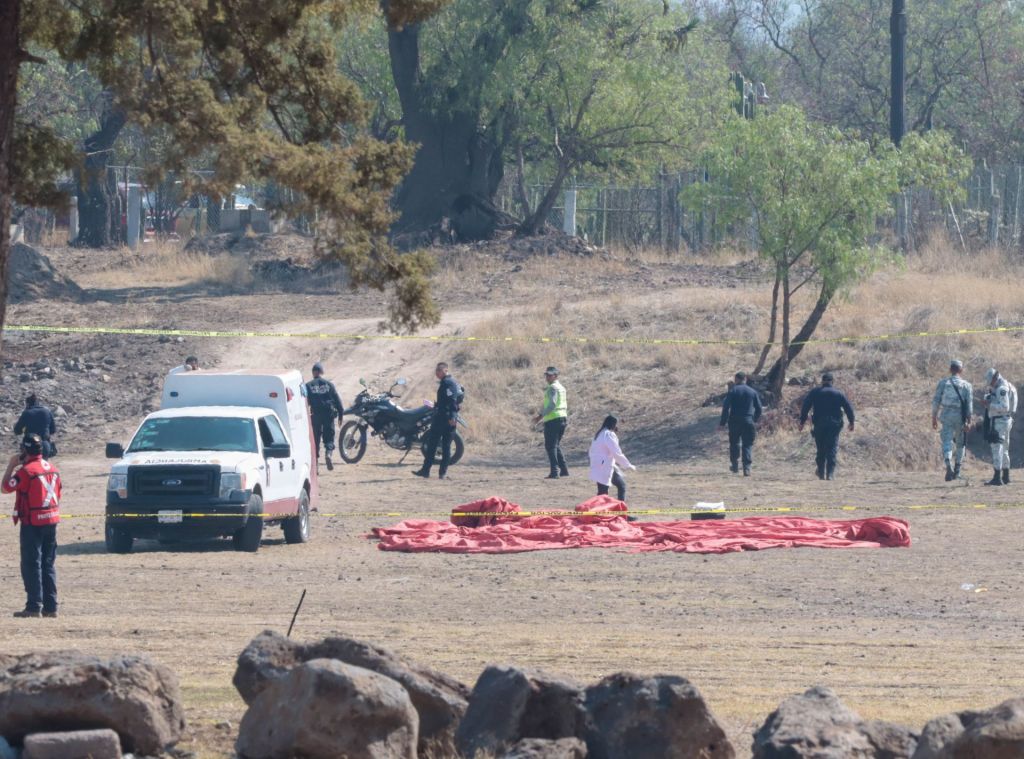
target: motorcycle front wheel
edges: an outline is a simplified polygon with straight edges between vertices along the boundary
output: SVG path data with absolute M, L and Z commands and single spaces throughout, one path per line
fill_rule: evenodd
M 452 435 L 452 443 L 450 460 L 449 465 L 454 465 L 459 462 L 463 455 L 465 446 L 463 438 L 459 432 L 455 430 Z M 435 452 L 434 464 L 439 465 L 441 461 L 441 446 L 439 445 Z M 421 444 L 421 451 L 425 454 L 427 442 L 425 438 Z
M 367 428 L 356 421 L 349 421 L 344 424 L 339 432 L 338 445 L 339 456 L 347 463 L 352 464 L 359 462 L 365 453 L 367 445 Z

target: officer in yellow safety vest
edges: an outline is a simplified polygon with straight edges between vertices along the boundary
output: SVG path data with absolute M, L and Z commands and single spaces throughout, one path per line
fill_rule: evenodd
M 556 479 L 569 476 L 566 462 L 560 447 L 560 443 L 567 427 L 567 409 L 566 390 L 558 380 L 559 372 L 555 366 L 548 366 L 544 376 L 548 384 L 545 390 L 541 411 L 534 417 L 534 423 L 543 421 L 545 447 L 551 468 L 547 479 Z

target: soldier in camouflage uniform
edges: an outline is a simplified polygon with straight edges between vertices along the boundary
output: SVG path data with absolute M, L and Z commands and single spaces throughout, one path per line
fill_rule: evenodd
M 932 411 L 932 429 L 941 429 L 940 434 L 946 470 L 945 481 L 950 481 L 959 478 L 962 464 L 966 450 L 966 434 L 970 427 L 973 410 L 973 387 L 961 377 L 963 366 L 961 361 L 955 359 L 950 362 L 950 376 L 939 381 L 933 398 Z
M 1009 453 L 1010 439 L 1014 415 L 1017 409 L 1017 390 L 1012 384 L 1005 380 L 995 368 L 990 368 L 986 375 L 987 392 L 982 402 L 986 407 L 990 423 L 990 429 L 987 438 L 991 448 L 994 472 L 993 479 L 985 484 L 992 485 L 1006 485 L 1010 483 L 1010 457 Z

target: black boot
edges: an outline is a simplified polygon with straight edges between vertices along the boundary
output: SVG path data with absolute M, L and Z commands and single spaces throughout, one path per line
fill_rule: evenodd
M 826 480 L 831 481 L 835 479 L 834 466 L 827 466 L 826 471 Z
M 1003 484 L 1000 469 L 994 468 L 994 474 L 992 479 L 984 484 L 994 486 L 1000 486 Z
M 739 471 L 739 467 L 737 461 L 733 461 L 730 465 L 730 470 L 732 473 L 736 473 Z
M 954 470 L 951 464 L 947 460 L 946 466 L 945 481 L 947 482 L 951 481 L 955 479 L 955 475 Z
M 559 474 L 560 477 L 567 477 L 570 475 L 569 471 L 566 466 L 562 466 L 560 469 Z
M 743 468 L 743 476 L 748 477 L 751 475 L 751 469 L 750 465 L 744 465 Z
M 559 475 L 557 471 L 553 469 L 552 469 L 546 479 L 558 479 Z
M 1002 468 L 1002 483 L 1005 485 L 1010 484 L 1010 472 L 1009 468 Z
M 961 479 L 961 467 L 960 463 L 957 463 L 953 471 L 953 480 L 957 480 Z
M 819 480 L 825 480 L 825 471 L 823 465 L 819 465 L 816 469 L 816 474 Z

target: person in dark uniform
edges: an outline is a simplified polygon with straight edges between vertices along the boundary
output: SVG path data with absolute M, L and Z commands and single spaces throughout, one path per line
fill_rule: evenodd
M 323 378 L 323 365 L 319 361 L 312 366 L 313 379 L 305 385 L 312 418 L 316 458 L 318 462 L 322 440 L 325 451 L 325 462 L 328 470 L 333 470 L 332 454 L 335 448 L 335 419 L 341 416 L 343 409 L 343 403 L 333 383 Z
M 739 461 L 742 453 L 743 476 L 750 476 L 752 463 L 752 449 L 756 435 L 756 423 L 760 418 L 763 410 L 759 394 L 746 383 L 747 378 L 745 372 L 737 372 L 734 378 L 734 383 L 724 398 L 720 422 L 720 429 L 728 428 L 729 440 L 730 472 L 739 472 Z
M 431 467 L 434 462 L 438 445 L 441 444 L 441 460 L 438 471 L 438 479 L 446 479 L 450 458 L 452 434 L 456 426 L 462 395 L 462 388 L 449 373 L 447 363 L 441 362 L 436 365 L 435 375 L 439 383 L 430 429 L 427 435 L 423 466 L 412 473 L 416 476 L 429 478 Z
M 51 438 L 56 432 L 55 419 L 50 409 L 39 403 L 35 392 L 26 397 L 25 408 L 15 425 L 13 430 L 16 435 L 23 436 L 30 434 L 38 435 L 42 441 L 43 447 L 43 456 L 48 459 L 56 454 L 56 447 Z
M 839 437 L 843 427 L 843 414 L 849 422 L 849 431 L 853 432 L 855 425 L 854 409 L 844 394 L 833 386 L 834 376 L 829 372 L 824 372 L 821 378 L 821 385 L 810 392 L 804 400 L 801 411 L 799 429 L 803 431 L 809 412 L 812 412 L 812 435 L 816 444 L 816 472 L 819 479 L 833 480 L 837 459 Z

